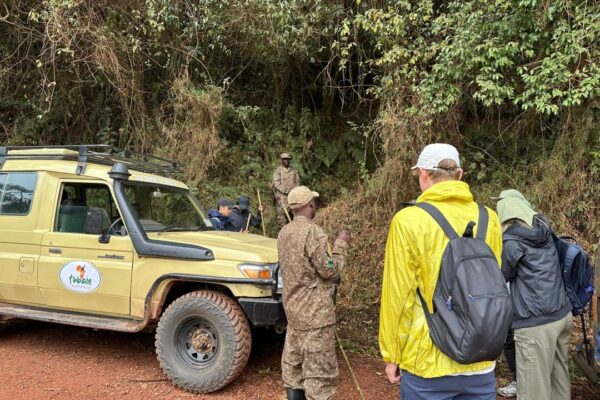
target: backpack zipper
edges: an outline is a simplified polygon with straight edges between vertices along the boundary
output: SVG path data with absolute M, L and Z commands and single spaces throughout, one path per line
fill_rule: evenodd
M 461 262 L 467 260 L 477 258 L 488 258 L 495 259 L 497 258 L 492 255 L 488 254 L 474 254 L 469 256 L 461 257 L 460 260 Z
M 493 256 L 489 254 L 476 254 L 467 256 L 460 258 L 460 262 L 459 266 L 456 270 L 457 274 L 460 267 L 461 268 L 463 264 L 463 260 L 464 261 L 477 258 L 487 258 L 496 260 L 496 257 Z M 456 275 L 455 273 L 455 278 L 452 282 L 449 291 L 450 295 L 446 300 L 446 305 L 448 310 L 451 311 L 452 309 L 452 297 L 451 293 L 452 293 L 454 287 L 454 283 L 456 280 Z
M 475 295 L 468 294 L 468 298 L 472 300 L 478 299 L 481 298 L 503 297 L 508 297 L 508 293 L 495 293 L 491 294 Z

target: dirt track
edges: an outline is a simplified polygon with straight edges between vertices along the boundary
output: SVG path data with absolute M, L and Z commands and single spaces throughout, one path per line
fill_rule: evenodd
M 265 331 L 255 330 L 253 350 L 248 366 L 238 381 L 219 392 L 209 395 L 194 395 L 174 387 L 162 374 L 154 353 L 154 334 L 130 334 L 101 331 L 19 320 L 0 322 L 0 399 L 18 400 L 23 399 L 173 399 L 240 400 L 269 399 L 284 400 L 285 396 L 282 386 L 279 363 L 283 343 L 281 337 Z M 350 359 L 367 399 L 383 400 L 398 399 L 398 388 L 388 383 L 383 374 L 383 365 L 380 360 L 371 357 L 351 355 Z M 341 354 L 338 354 L 342 382 L 335 399 L 360 399 Z M 591 393 L 580 386 L 574 388 L 574 399 L 592 399 Z
M 194 395 L 174 387 L 162 374 L 154 352 L 154 334 L 129 334 L 70 327 L 29 321 L 11 320 L 0 324 L 0 399 L 103 399 L 112 398 L 135 399 L 182 399 L 189 398 L 217 400 L 285 399 L 281 378 L 279 364 L 282 347 L 281 337 L 265 331 L 255 330 L 253 350 L 248 366 L 239 380 L 221 391 L 211 395 Z M 370 398 L 381 400 L 397 399 L 397 390 L 384 379 L 381 361 L 369 357 L 351 356 L 352 362 L 360 377 L 361 386 L 368 389 L 365 394 Z M 359 398 L 343 360 L 340 354 L 341 386 L 335 399 L 352 399 Z

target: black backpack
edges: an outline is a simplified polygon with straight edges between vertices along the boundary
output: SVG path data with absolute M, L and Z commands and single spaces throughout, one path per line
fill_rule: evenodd
M 538 213 L 535 217 L 538 223 L 545 225 L 551 232 L 557 252 L 565 289 L 572 307 L 572 314 L 575 316 L 583 314 L 585 306 L 589 303 L 593 296 L 594 292 L 594 268 L 588 254 L 574 238 L 569 236 L 558 236 L 552 229 L 546 217 Z
M 417 203 L 416 206 L 426 211 L 438 224 L 450 240 L 444 251 L 438 279 L 433 298 L 434 311 L 430 313 L 421 293 L 417 290 L 427 321 L 433 343 L 445 354 L 452 359 L 462 364 L 470 364 L 483 361 L 494 361 L 500 356 L 513 316 L 512 304 L 505 281 L 495 255 L 485 241 L 489 217 L 486 207 L 479 205 L 479 226 L 477 230 L 477 236 L 473 238 L 473 229 L 475 222 L 469 222 L 462 237 L 457 234 L 447 220 L 437 208 L 427 203 Z
M 594 293 L 594 289 L 593 285 L 594 279 L 594 269 L 588 254 L 582 248 L 573 238 L 565 236 L 559 237 L 553 233 L 554 242 L 556 246 L 562 273 L 564 286 L 573 309 L 572 310 L 573 315 L 578 315 L 583 314 L 584 308 L 592 298 Z

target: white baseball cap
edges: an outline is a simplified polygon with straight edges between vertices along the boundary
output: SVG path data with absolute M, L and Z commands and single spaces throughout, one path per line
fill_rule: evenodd
M 453 145 L 442 143 L 436 143 L 425 146 L 420 154 L 416 165 L 415 165 L 410 169 L 413 170 L 419 168 L 427 170 L 436 170 L 439 164 L 442 160 L 449 159 L 455 161 L 459 169 L 460 167 L 460 162 L 458 150 Z

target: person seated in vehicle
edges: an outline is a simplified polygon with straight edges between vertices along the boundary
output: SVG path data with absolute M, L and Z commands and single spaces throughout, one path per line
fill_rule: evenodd
M 237 232 L 246 231 L 251 226 L 258 228 L 262 221 L 262 215 L 263 209 L 262 207 L 258 207 L 256 214 L 250 213 L 250 201 L 249 197 L 245 195 L 241 195 L 238 199 L 236 206 L 234 206 L 230 217 L 231 223 Z
M 232 201 L 228 199 L 220 199 L 217 203 L 217 209 L 211 209 L 207 212 L 211 223 L 216 230 L 229 231 L 237 231 L 232 224 L 231 218 L 232 210 L 234 206 Z

